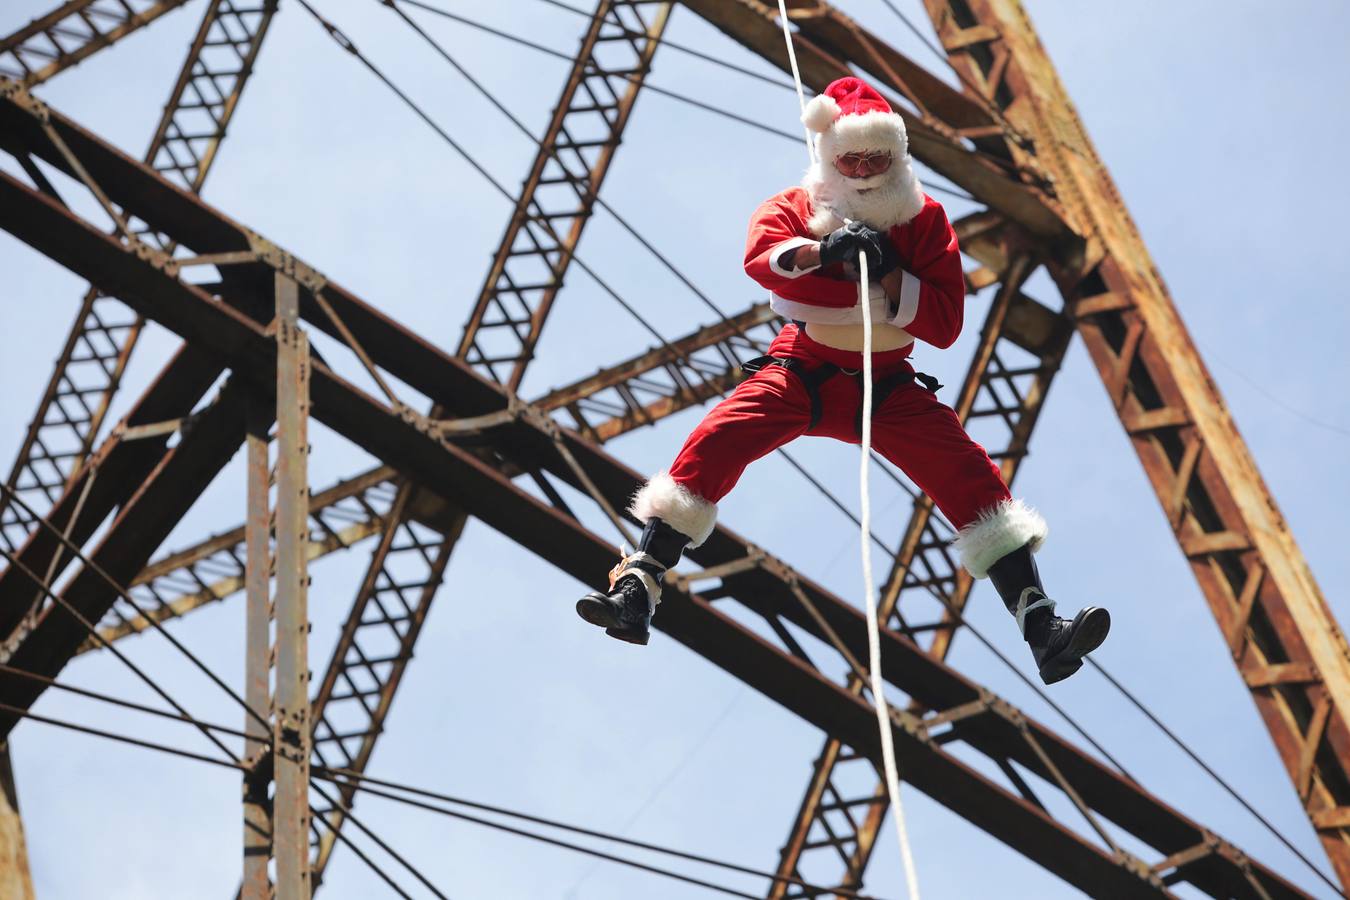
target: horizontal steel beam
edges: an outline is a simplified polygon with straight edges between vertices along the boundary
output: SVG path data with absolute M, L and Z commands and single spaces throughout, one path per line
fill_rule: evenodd
M 496 467 L 454 444 L 431 427 L 362 393 L 323 364 L 314 364 L 313 414 L 326 425 L 578 578 L 602 571 L 613 549 L 561 513 L 516 488 Z M 228 363 L 239 377 L 265 391 L 275 364 L 274 347 L 262 324 L 178 280 L 8 175 L 0 174 L 0 225 L 45 254 L 127 298 L 142 313 Z M 1157 876 L 1142 874 L 1128 858 L 1109 856 L 1025 800 L 1007 792 L 917 733 L 897 731 L 904 771 L 915 786 L 1082 889 L 1124 896 L 1163 896 Z M 865 702 L 694 597 L 662 607 L 661 628 L 795 712 L 874 758 L 878 749 L 872 714 Z M 1022 737 L 1029 733 L 1089 806 L 1168 856 L 1208 840 L 1209 832 L 1004 704 L 1006 715 L 973 717 L 960 723 L 962 739 L 983 752 L 1016 759 L 1032 772 L 1047 772 L 1047 766 Z M 500 412 L 508 407 L 508 396 L 457 361 L 334 285 L 325 283 L 324 294 L 379 366 L 460 417 Z M 629 495 L 641 478 L 590 443 L 527 410 L 474 440 L 521 469 L 543 468 L 573 483 L 579 480 L 554 442 L 559 440 L 599 492 L 613 505 Z M 726 578 L 723 589 L 754 611 L 783 616 L 808 632 L 822 633 L 792 587 L 797 587 L 855 654 L 865 646 L 865 625 L 860 611 L 794 573 L 760 567 Z M 990 695 L 893 632 L 884 636 L 887 679 L 933 710 L 949 709 Z M 244 241 L 247 233 L 205 205 L 147 174 L 146 214 L 185 243 L 188 233 Z M 125 186 L 137 181 L 136 165 L 86 134 L 81 151 L 86 168 L 114 175 L 122 203 L 136 199 Z M 691 556 L 705 568 L 746 558 L 750 546 L 723 527 Z M 1234 867 L 1216 854 L 1180 873 L 1211 893 L 1234 889 Z M 1278 876 L 1253 864 L 1264 890 L 1274 896 L 1302 896 Z M 310 309 L 308 319 L 316 328 L 325 318 L 321 310 Z M 5 123 L 8 104 L 0 103 L 0 127 Z M 304 267 L 282 255 L 282 265 Z

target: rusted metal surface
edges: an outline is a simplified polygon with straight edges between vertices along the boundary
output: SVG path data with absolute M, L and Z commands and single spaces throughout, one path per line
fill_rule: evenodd
M 972 126 L 1001 133 L 992 117 L 979 117 L 974 105 L 953 99 L 954 90 L 938 79 L 915 77 L 916 65 L 826 2 L 816 1 L 791 5 L 790 18 L 797 27 L 793 39 L 803 83 L 817 92 L 837 78 L 864 72 L 889 96 L 893 107 L 905 120 L 912 154 L 931 168 L 972 193 L 976 198 L 1043 240 L 1053 242 L 1073 237 L 1030 167 L 1019 166 L 1006 151 L 991 153 L 988 145 L 999 146 L 1000 138 L 989 138 L 971 144 L 961 138 Z M 686 6 L 738 42 L 786 72 L 791 72 L 777 15 L 777 3 L 758 0 L 680 0 Z M 912 104 L 899 98 L 913 94 L 927 114 L 914 114 Z
M 120 599 L 105 619 L 99 634 L 109 642 L 152 629 L 152 621 L 162 623 L 228 597 L 246 587 L 246 525 L 240 525 L 184 550 L 176 552 L 149 564 L 129 586 L 140 607 L 151 611 L 145 616 Z M 396 490 L 390 481 L 395 475 L 388 467 L 378 467 L 313 495 L 310 506 L 310 538 L 306 551 L 309 562 L 348 548 L 381 532 Z M 92 639 L 81 646 L 81 653 L 101 648 L 103 644 Z
M 328 668 L 313 701 L 314 760 L 329 768 L 363 772 L 369 761 L 431 605 L 440 586 L 445 567 L 468 517 L 452 510 L 441 532 L 416 523 L 409 510 L 396 504 L 388 518 L 399 526 L 385 529 L 379 549 L 363 583 L 342 632 Z M 317 833 L 313 867 L 316 888 L 333 851 L 347 809 L 355 803 L 355 790 L 340 788 L 336 804 L 316 797 L 315 812 L 326 820 L 327 826 Z M 413 503 L 414 491 L 399 494 L 402 503 Z
M 648 426 L 730 388 L 744 378 L 740 363 L 763 352 L 779 321 L 766 304 L 755 304 L 744 312 L 643 353 L 540 397 L 533 405 L 544 411 L 568 410 L 581 432 L 599 444 L 638 427 Z M 219 601 L 245 588 L 243 524 L 149 564 L 131 583 L 132 594 L 153 612 L 147 617 L 131 611 L 121 599 L 106 618 L 100 634 L 109 642 L 151 629 L 150 620 L 163 622 Z M 311 562 L 383 532 L 398 489 L 392 469 L 379 466 L 312 496 L 309 558 Z M 452 529 L 456 514 L 441 511 L 437 499 L 422 493 L 410 509 L 416 522 L 443 534 Z M 85 653 L 103 646 L 91 638 L 80 650 Z
M 246 443 L 246 525 L 245 704 L 264 721 L 245 711 L 244 730 L 252 737 L 244 743 L 244 762 L 252 768 L 243 775 L 243 870 L 239 899 L 244 900 L 271 900 L 271 881 L 268 869 L 272 854 L 272 809 L 269 794 L 271 767 L 268 724 L 272 718 L 271 673 L 272 609 L 270 591 L 271 556 L 269 440 L 268 433 L 274 415 L 261 409 L 266 400 L 254 399 L 249 403 Z
M 34 892 L 26 847 L 26 842 L 18 804 L 8 742 L 0 750 L 0 895 L 11 900 L 34 900 Z
M 594 11 L 519 198 L 462 336 L 458 353 L 494 380 L 502 380 L 512 392 L 519 388 L 645 78 L 673 4 L 648 0 L 600 0 Z M 465 521 L 464 515 L 452 512 L 440 534 L 415 524 L 405 516 L 424 492 L 411 482 L 402 482 L 382 539 L 375 550 L 315 702 L 316 751 L 320 762 L 363 772 L 383 728 L 384 719 Z M 316 835 L 314 867 L 317 886 L 356 792 L 343 790 L 335 804 L 321 800 L 315 805 L 330 826 Z M 391 657 L 385 649 L 391 643 L 398 649 Z
M 185 4 L 188 0 L 69 0 L 47 14 L 35 19 L 23 28 L 0 40 L 0 74 L 16 79 L 29 87 L 42 83 L 120 39 Z
M 308 481 L 307 477 L 310 357 L 307 335 L 299 327 L 298 284 L 283 273 L 276 273 L 276 418 L 277 422 L 275 607 L 276 655 L 273 748 L 275 790 L 273 805 L 273 851 L 276 867 L 276 900 L 308 900 L 312 892 L 308 837 L 310 828 L 309 775 L 311 750 L 310 681 L 307 652 L 309 627 L 307 607 Z
M 1054 175 L 1060 204 L 1085 244 L 1079 257 L 1057 259 L 1055 277 L 1114 406 L 1255 701 L 1308 816 L 1343 885 L 1350 889 L 1350 738 L 1350 649 L 1184 325 L 1136 228 L 1023 9 L 1016 0 L 924 0 L 953 65 L 1035 140 L 1042 166 Z
M 6 481 L 35 509 L 44 513 L 90 453 L 140 334 L 142 322 L 114 298 L 88 290 Z M 276 0 L 211 0 L 164 110 L 144 159 L 158 171 L 189 190 L 200 191 L 240 98 L 276 8 Z M 90 28 L 120 14 L 141 24 L 182 2 L 76 1 L 33 23 L 58 32 L 68 31 L 72 21 L 87 22 Z M 0 496 L 0 541 L 12 548 L 19 547 L 35 525 L 26 514 Z M 172 244 L 143 228 L 140 236 L 172 252 Z M 88 52 L 129 32 L 112 28 Z
M 886 679 L 922 706 L 947 716 L 939 741 L 921 721 L 902 720 L 895 733 L 902 766 L 911 784 L 1081 889 L 1122 897 L 1167 895 L 1162 879 L 1186 881 L 1212 896 L 1259 896 L 1248 875 L 1271 897 L 1304 896 L 1287 882 L 1224 845 L 1170 873 L 1120 851 L 1103 851 L 1096 842 L 958 760 L 943 745 L 953 738 L 992 760 L 1008 761 L 1052 785 L 1061 777 L 1086 808 L 1136 836 L 1164 861 L 1209 840 L 1209 832 L 928 655 L 889 628 L 883 634 Z M 460 447 L 423 420 L 366 395 L 325 366 L 313 366 L 314 417 L 485 523 L 511 536 L 565 571 L 586 580 L 612 557 L 611 543 L 587 532 L 566 514 L 521 490 L 498 468 Z M 0 173 L 0 226 L 82 275 L 120 286 L 140 311 L 191 342 L 214 347 L 255 390 L 272 390 L 260 374 L 276 371 L 276 345 L 264 326 L 156 267 L 153 260 L 125 253 L 116 242 L 5 173 Z M 874 718 L 866 703 L 813 668 L 716 611 L 696 593 L 663 609 L 659 628 L 870 758 L 879 752 Z M 330 282 L 326 291 L 349 323 L 360 320 L 362 339 L 377 365 L 453 415 L 477 416 L 508 408 L 508 397 L 462 362 L 447 356 Z M 866 626 L 860 611 L 762 553 L 713 590 L 778 624 L 823 638 L 822 620 L 856 657 L 864 648 Z M 552 432 L 527 408 L 509 423 L 474 437 L 506 465 L 526 472 L 541 466 L 575 487 L 580 477 L 558 450 L 557 439 L 610 505 L 621 505 L 642 477 L 571 431 Z M 722 527 L 691 558 L 706 569 L 739 563 L 756 550 Z M 174 210 L 203 226 L 213 219 L 217 237 L 237 226 L 197 201 L 160 205 L 164 227 L 187 234 L 190 222 L 174 222 Z M 43 634 L 26 646 L 33 653 L 70 653 Z M 823 620 L 809 616 L 797 593 L 808 597 Z M 137 181 L 129 170 L 119 180 L 122 187 Z M 319 328 L 323 314 L 311 310 L 309 321 Z M 125 539 L 115 527 L 106 540 Z
M 1025 454 L 1030 435 L 1073 332 L 1069 319 L 1021 293 L 1021 283 L 1029 275 L 1030 261 L 1023 255 L 1007 265 L 986 319 L 969 370 L 953 407 L 967 429 L 984 420 L 996 427 L 981 439 L 1010 484 Z M 861 888 L 866 868 L 888 809 L 886 788 L 869 759 L 829 737 L 814 762 L 805 794 L 780 855 L 778 875 L 802 878 L 809 871 L 814 882 L 855 890 Z M 923 495 L 916 502 L 878 603 L 878 620 L 926 645 L 929 653 L 944 660 L 959 624 L 955 614 L 964 609 L 973 582 L 950 551 L 951 527 L 937 520 L 931 500 Z M 772 900 L 801 896 L 791 884 L 779 881 L 768 890 Z M 847 690 L 862 697 L 863 682 L 850 676 Z
M 499 247 L 461 338 L 458 354 L 493 378 L 517 390 L 565 276 L 648 71 L 673 4 L 651 0 L 600 0 L 596 7 Z

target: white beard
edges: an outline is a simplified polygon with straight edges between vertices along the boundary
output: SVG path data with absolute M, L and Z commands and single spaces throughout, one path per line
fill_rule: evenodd
M 912 168 L 909 157 L 905 155 L 885 172 L 865 178 L 850 178 L 843 175 L 832 165 L 819 161 L 811 166 L 802 182 L 813 204 L 814 212 L 807 225 L 815 236 L 820 237 L 842 226 L 845 219 L 859 221 L 875 229 L 884 231 L 912 220 L 923 207 L 925 201 L 922 188 Z

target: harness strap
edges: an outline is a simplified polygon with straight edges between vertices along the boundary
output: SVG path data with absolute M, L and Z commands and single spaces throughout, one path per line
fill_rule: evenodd
M 742 369 L 748 372 L 757 372 L 768 366 L 776 365 L 785 368 L 799 379 L 807 391 L 810 404 L 810 419 L 807 431 L 812 430 L 820 421 L 823 411 L 820 388 L 823 383 L 841 371 L 840 367 L 832 363 L 826 363 L 809 370 L 802 361 L 791 357 L 782 358 L 770 356 L 762 356 L 742 364 Z
M 823 412 L 820 388 L 827 380 L 840 373 L 845 372 L 860 380 L 862 373 L 841 369 L 838 365 L 828 362 L 809 370 L 801 360 L 790 357 L 761 356 L 743 363 L 741 369 L 752 374 L 773 365 L 785 368 L 799 379 L 807 391 L 810 403 L 810 421 L 807 431 L 812 430 L 819 422 Z M 910 370 L 902 370 L 885 377 L 874 384 L 872 410 L 874 416 L 894 390 L 915 380 L 934 393 L 943 386 L 933 376 Z M 861 436 L 862 424 L 861 402 L 854 418 L 855 433 Z

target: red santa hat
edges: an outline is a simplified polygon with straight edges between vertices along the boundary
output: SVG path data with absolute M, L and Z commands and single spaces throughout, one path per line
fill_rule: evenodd
M 817 145 L 820 158 L 828 164 L 839 155 L 853 152 L 890 150 L 898 161 L 907 155 L 907 133 L 902 119 L 876 90 L 860 79 L 852 76 L 835 80 L 807 104 L 801 118 L 808 129 L 818 134 Z

